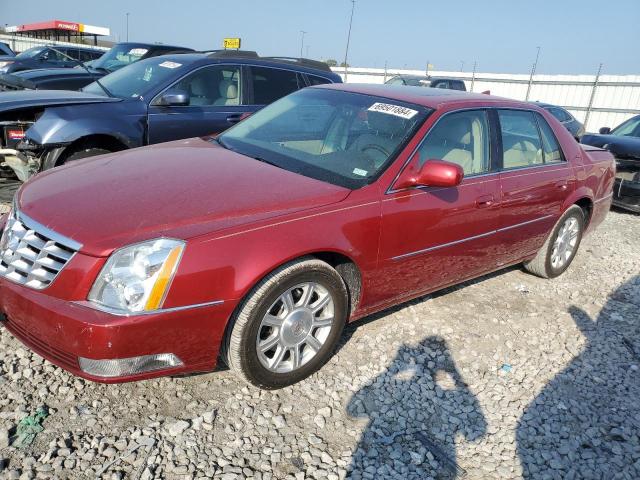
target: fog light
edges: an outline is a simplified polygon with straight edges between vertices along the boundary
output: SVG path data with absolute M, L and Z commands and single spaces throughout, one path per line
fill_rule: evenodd
M 85 373 L 104 378 L 128 376 L 158 370 L 176 367 L 183 365 L 182 361 L 176 356 L 170 353 L 163 353 L 161 354 L 149 355 L 119 359 L 112 359 L 98 360 L 79 357 L 79 366 Z

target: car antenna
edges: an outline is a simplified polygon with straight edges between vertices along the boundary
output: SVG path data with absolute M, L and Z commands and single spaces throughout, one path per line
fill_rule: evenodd
M 79 60 L 74 58 L 63 52 L 51 46 L 46 47 L 56 52 L 71 60 L 85 70 L 91 77 L 100 87 L 105 93 L 109 97 L 113 98 L 114 96 L 105 86 L 101 84 L 101 83 L 95 74 L 88 69 L 84 63 Z

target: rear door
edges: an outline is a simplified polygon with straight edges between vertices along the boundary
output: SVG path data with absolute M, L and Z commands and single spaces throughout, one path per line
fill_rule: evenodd
M 502 207 L 499 233 L 503 251 L 501 262 L 505 264 L 517 261 L 536 252 L 543 244 L 548 234 L 560 216 L 563 203 L 567 196 L 575 187 L 575 176 L 573 170 L 566 160 L 555 134 L 545 119 L 539 113 L 527 110 L 509 109 L 499 109 L 495 118 L 499 126 L 497 130 L 500 134 L 500 154 L 502 170 L 500 174 Z
M 240 65 L 226 64 L 202 67 L 188 74 L 169 87 L 152 101 L 148 112 L 148 143 L 158 143 L 177 139 L 221 133 L 238 121 L 243 114 L 249 110 L 244 104 L 243 70 Z M 157 101 L 163 93 L 168 91 L 186 92 L 189 96 L 189 106 L 158 106 Z
M 460 281 L 494 269 L 497 264 L 496 231 L 498 226 L 500 189 L 499 175 L 492 160 L 495 156 L 488 113 L 484 108 L 445 113 L 429 131 L 409 162 L 423 163 L 433 159 L 451 161 L 462 166 L 465 174 L 461 185 L 451 188 L 424 187 L 388 192 L 382 202 L 381 263 L 381 279 L 390 278 L 400 279 L 385 285 L 385 297 L 400 298 Z

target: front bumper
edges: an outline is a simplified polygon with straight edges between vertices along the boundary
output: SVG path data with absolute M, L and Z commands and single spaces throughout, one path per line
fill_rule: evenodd
M 18 339 L 31 349 L 52 363 L 78 376 L 101 383 L 117 383 L 161 376 L 213 370 L 216 366 L 218 354 L 226 323 L 233 310 L 232 302 L 136 316 L 118 316 L 95 310 L 78 303 L 62 300 L 0 278 L 0 310 L 7 317 L 1 323 Z M 119 377 L 100 377 L 88 374 L 79 368 L 78 357 L 98 360 L 126 358 L 172 352 L 183 362 L 182 366 Z
M 640 182 L 636 181 L 632 181 L 616 177 L 614 186 L 613 205 L 625 209 L 638 213 L 640 213 Z

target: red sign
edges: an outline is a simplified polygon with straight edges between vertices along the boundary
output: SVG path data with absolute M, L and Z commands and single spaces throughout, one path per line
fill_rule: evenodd
M 24 138 L 25 134 L 26 133 L 22 130 L 7 130 L 7 136 L 8 140 L 20 140 Z
M 57 21 L 56 29 L 75 31 L 79 31 L 79 24 L 70 22 Z

